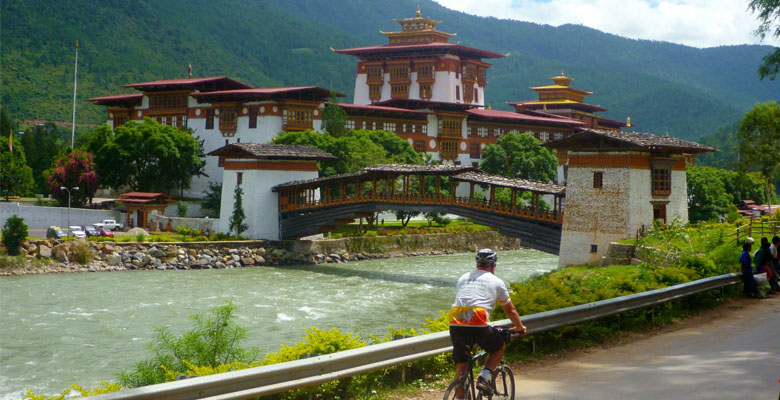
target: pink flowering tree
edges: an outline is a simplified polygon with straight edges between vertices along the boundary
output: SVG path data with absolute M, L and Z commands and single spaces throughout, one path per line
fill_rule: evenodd
M 54 198 L 58 200 L 61 205 L 67 205 L 68 199 L 68 191 L 60 189 L 63 187 L 71 188 L 78 187 L 78 190 L 71 190 L 71 206 L 77 207 L 82 206 L 88 201 L 91 203 L 93 197 L 99 186 L 99 177 L 96 171 L 96 167 L 91 153 L 86 152 L 82 150 L 74 150 L 57 160 L 48 177 L 48 181 L 50 188 L 50 192 Z

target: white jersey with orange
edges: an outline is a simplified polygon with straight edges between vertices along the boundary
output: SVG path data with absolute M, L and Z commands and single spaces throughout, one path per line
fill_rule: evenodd
M 497 301 L 503 305 L 510 301 L 509 293 L 503 281 L 488 271 L 480 270 L 475 270 L 460 276 L 456 286 L 456 299 L 449 312 L 449 325 L 454 326 L 468 326 L 477 327 L 488 326 L 489 316 Z

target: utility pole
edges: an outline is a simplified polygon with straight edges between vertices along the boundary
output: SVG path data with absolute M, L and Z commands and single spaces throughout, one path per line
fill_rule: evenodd
M 78 55 L 78 39 L 76 42 L 75 60 L 74 73 L 74 84 L 73 107 L 72 126 L 71 145 L 71 149 L 75 148 L 74 147 L 74 143 L 76 123 L 76 106 L 77 84 L 77 77 Z

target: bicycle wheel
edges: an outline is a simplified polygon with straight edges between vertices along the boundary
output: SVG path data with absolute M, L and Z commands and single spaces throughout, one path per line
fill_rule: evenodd
M 515 392 L 515 383 L 512 371 L 507 365 L 500 365 L 493 373 L 492 382 L 491 382 L 495 392 L 490 398 L 490 400 L 513 400 Z
M 447 389 L 443 398 L 445 400 L 451 400 L 456 399 L 456 392 L 458 388 L 465 388 L 465 395 L 464 400 L 472 400 L 471 394 L 469 389 L 468 380 L 461 379 L 457 379 L 451 383 Z

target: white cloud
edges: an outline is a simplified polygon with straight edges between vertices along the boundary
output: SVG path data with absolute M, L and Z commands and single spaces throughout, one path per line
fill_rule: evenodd
M 557 26 L 565 23 L 579 24 L 617 35 L 632 38 L 665 41 L 699 47 L 709 47 L 722 45 L 755 44 L 761 42 L 752 33 L 758 25 L 755 15 L 747 11 L 747 0 L 434 0 L 446 7 L 476 15 L 527 21 Z M 780 47 L 780 38 L 767 38 L 763 43 Z

